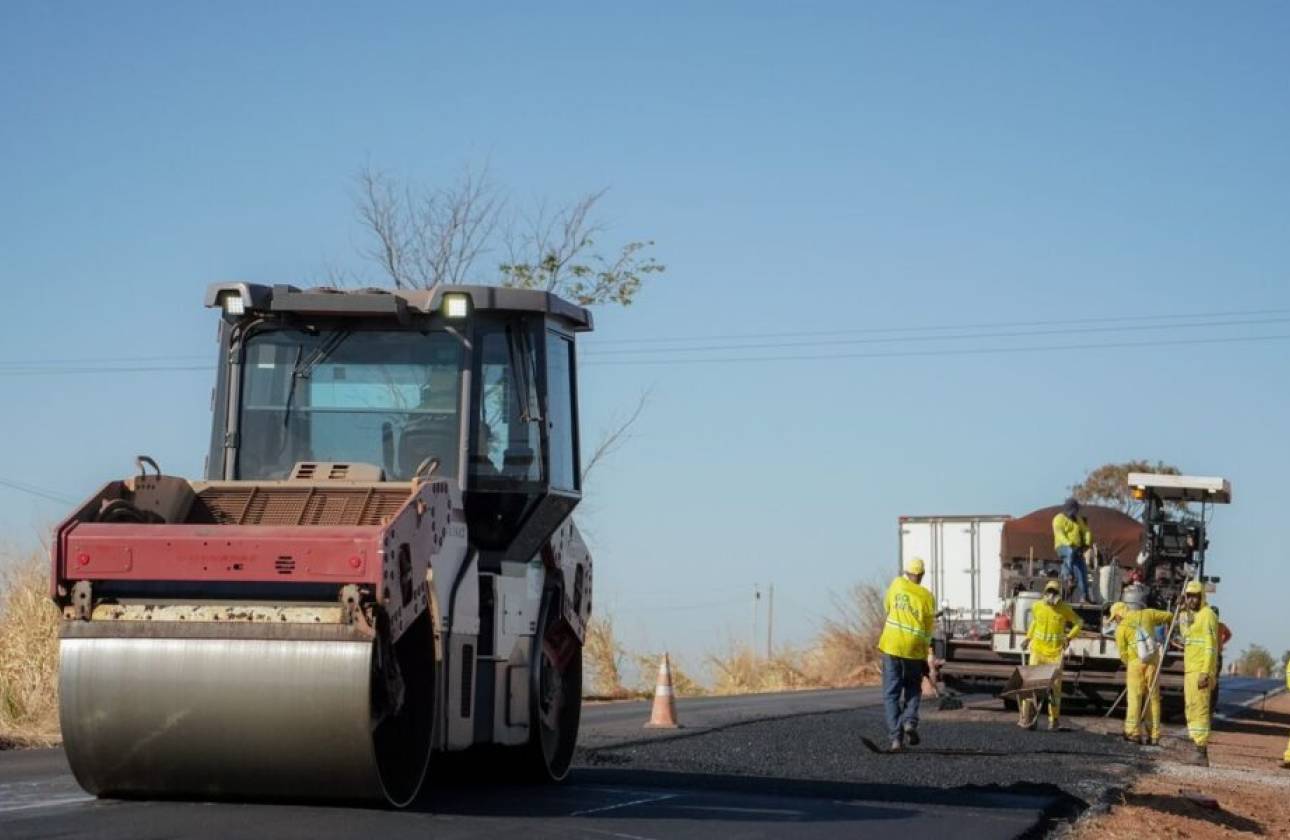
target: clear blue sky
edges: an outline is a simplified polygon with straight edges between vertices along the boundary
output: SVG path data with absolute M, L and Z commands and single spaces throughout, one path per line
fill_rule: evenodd
M 891 573 L 899 514 L 1027 511 L 1056 501 L 1090 466 L 1141 456 L 1232 479 L 1237 503 L 1217 516 L 1212 551 L 1235 641 L 1290 648 L 1284 617 L 1290 570 L 1285 537 L 1290 344 L 1290 325 L 1290 10 L 1283 4 L 817 4 L 787 13 L 780 4 L 641 5 L 479 4 L 44 3 L 0 5 L 0 289 L 7 316 L 0 337 L 0 478 L 79 497 L 150 452 L 172 473 L 200 472 L 208 420 L 209 373 L 15 374 L 28 361 L 158 356 L 202 365 L 214 355 L 215 316 L 199 306 L 207 281 L 311 282 L 327 263 L 359 267 L 351 195 L 355 170 L 367 161 L 400 174 L 436 181 L 484 159 L 517 200 L 611 187 L 603 206 L 616 238 L 652 237 L 668 270 L 629 311 L 605 311 L 584 349 L 584 423 L 591 437 L 650 387 L 654 396 L 631 444 L 595 475 L 583 521 L 595 539 L 599 604 L 612 607 L 628 644 L 677 650 L 694 666 L 703 650 L 750 633 L 752 584 L 774 582 L 780 641 L 804 642 L 829 608 L 829 592 Z M 919 337 L 889 344 L 814 345 L 702 354 L 704 358 L 892 353 L 849 358 L 590 366 L 622 339 L 1061 321 L 1249 311 L 1228 326 L 960 340 Z M 0 486 L 0 525 L 20 544 L 63 508 Z M 1156 338 L 1182 340 L 1154 347 L 1097 347 Z M 1011 352 L 907 354 L 984 347 Z

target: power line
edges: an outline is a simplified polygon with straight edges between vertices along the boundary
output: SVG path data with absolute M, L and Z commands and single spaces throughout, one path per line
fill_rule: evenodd
M 123 362 L 150 362 L 207 359 L 210 354 L 194 355 L 180 355 L 169 354 L 153 356 L 96 357 L 61 359 L 47 359 L 16 361 L 0 361 L 0 369 L 11 367 L 33 367 L 45 365 L 82 364 L 111 364 Z
M 185 365 L 181 366 L 165 365 L 153 366 L 101 366 L 70 368 L 0 368 L 0 376 L 37 376 L 89 374 L 100 373 L 136 373 L 159 372 L 210 372 L 216 369 L 214 365 Z
M 1290 339 L 1290 334 L 1269 335 L 1128 342 L 1107 342 L 1096 344 L 1041 345 L 1009 347 L 966 348 L 859 353 L 725 357 L 704 358 L 700 357 L 594 361 L 584 363 L 583 367 L 613 367 L 659 365 L 712 364 L 734 363 L 839 360 L 869 358 L 940 357 L 1082 350 L 1099 350 L 1194 345 L 1245 343 Z
M 1278 334 L 1270 335 L 1167 339 L 1158 340 L 986 347 L 933 348 L 884 352 L 790 354 L 697 357 L 692 355 L 678 356 L 673 354 L 723 353 L 742 350 L 787 349 L 932 341 L 957 341 L 998 338 L 1020 338 L 1078 334 L 1116 333 L 1131 330 L 1199 329 L 1287 323 L 1290 318 L 1270 318 L 1200 322 L 1185 324 L 1137 324 L 1133 326 L 1106 326 L 1107 321 L 1121 323 L 1142 320 L 1138 317 L 1117 317 L 1104 319 L 1081 319 L 1053 323 L 1102 323 L 1102 326 L 1074 327 L 1044 331 L 1033 330 L 917 337 L 891 337 L 715 346 L 636 348 L 583 352 L 593 360 L 584 362 L 583 366 L 627 366 L 833 360 L 837 359 L 927 357 L 1131 348 L 1256 342 L 1282 340 L 1290 336 Z M 0 362 L 0 377 L 131 373 L 210 372 L 216 369 L 214 365 L 124 365 L 116 363 L 127 359 L 98 359 L 96 364 L 74 367 L 33 366 L 43 363 Z M 841 334 L 827 331 L 818 333 L 767 333 L 766 336 Z M 635 359 L 599 358 L 626 354 L 652 356 Z M 1154 316 L 1160 318 L 1200 318 L 1194 316 Z M 873 332 L 903 330 L 908 328 L 884 328 Z M 1264 315 L 1289 310 L 1261 310 Z M 731 338 L 759 337 L 753 334 Z
M 11 480 L 0 478 L 0 485 L 4 486 L 17 491 L 45 499 L 49 501 L 64 504 L 75 504 L 76 500 L 53 491 Z
M 1167 315 L 1140 315 L 1060 319 L 1031 321 L 1008 321 L 967 324 L 962 323 L 920 326 L 869 327 L 834 330 L 799 331 L 663 337 L 656 336 L 632 338 L 600 338 L 589 341 L 589 345 L 637 343 L 668 343 L 692 341 L 753 339 L 896 333 L 913 333 L 981 329 L 994 329 L 1120 323 L 1136 321 L 1152 322 L 1252 316 L 1290 314 L 1290 309 L 1255 309 Z
M 1041 337 L 1061 335 L 1107 333 L 1148 330 L 1155 331 L 1290 323 L 1290 317 L 1230 321 L 1212 321 L 1187 324 L 1138 324 L 1122 326 L 1080 327 L 1053 330 L 982 333 L 964 333 L 947 335 L 914 337 L 908 336 L 835 339 L 798 342 L 782 342 L 729 345 L 710 345 L 690 347 L 634 348 L 583 351 L 581 356 L 594 356 L 653 354 L 676 352 L 696 352 L 785 348 L 871 344 L 882 344 L 936 341 L 950 341 L 1022 337 Z

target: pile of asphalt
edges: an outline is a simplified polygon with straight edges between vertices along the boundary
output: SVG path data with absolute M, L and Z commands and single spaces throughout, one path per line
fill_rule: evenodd
M 1071 731 L 1047 732 L 1022 730 L 1000 715 L 989 721 L 956 714 L 925 716 L 920 729 L 922 744 L 901 754 L 874 754 L 861 743 L 862 736 L 884 745 L 886 738 L 880 708 L 861 709 L 750 722 L 699 732 L 675 731 L 664 737 L 646 737 L 634 742 L 580 751 L 577 760 L 581 766 L 735 776 L 741 775 L 932 788 L 1051 786 L 1085 802 L 1093 802 L 1149 765 L 1152 754 L 1113 736 L 1083 730 L 1079 718 L 1070 720 Z

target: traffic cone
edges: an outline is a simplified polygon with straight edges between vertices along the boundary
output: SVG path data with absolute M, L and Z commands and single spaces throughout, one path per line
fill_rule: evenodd
M 675 707 L 675 700 L 673 688 L 669 657 L 665 652 L 660 661 L 653 705 L 650 720 L 645 724 L 645 728 L 678 728 Z

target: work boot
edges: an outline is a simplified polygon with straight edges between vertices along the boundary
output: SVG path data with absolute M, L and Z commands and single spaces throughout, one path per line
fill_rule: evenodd
M 899 753 L 904 752 L 905 748 L 903 738 L 898 736 L 891 741 L 888 752 L 891 753 Z
M 1127 732 L 1123 734 L 1123 740 L 1129 743 L 1136 745 L 1140 743 L 1140 736 L 1135 733 L 1127 733 Z
M 903 729 L 904 734 L 904 738 L 910 746 L 919 746 L 921 739 L 916 728 L 908 726 Z
M 1057 732 L 1061 729 L 1059 720 L 1054 718 L 1050 718 L 1048 725 L 1048 732 Z
M 1284 760 L 1280 765 L 1281 769 L 1286 770 L 1290 770 L 1290 760 Z
M 1193 766 L 1209 767 L 1209 761 L 1207 751 L 1207 747 L 1197 746 L 1191 758 L 1186 761 Z
M 1161 743 L 1161 739 L 1159 735 L 1153 735 L 1148 738 L 1145 742 L 1146 746 L 1159 747 Z

